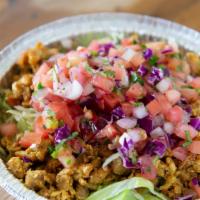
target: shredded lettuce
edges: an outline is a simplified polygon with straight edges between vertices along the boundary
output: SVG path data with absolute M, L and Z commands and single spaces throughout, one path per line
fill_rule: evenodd
M 10 109 L 6 112 L 10 114 L 11 114 L 14 119 L 17 123 L 17 126 L 20 132 L 23 132 L 27 130 L 31 131 L 33 130 L 33 126 L 34 120 L 37 114 L 35 110 L 31 108 L 25 108 L 21 106 L 15 106 L 14 109 Z
M 148 189 L 149 193 L 143 195 L 147 196 L 145 197 L 144 197 L 135 191 L 134 193 L 135 195 L 132 199 L 137 198 L 137 200 L 143 200 L 148 199 L 148 194 L 150 200 L 154 197 L 156 197 L 153 199 L 163 200 L 167 200 L 167 198 L 163 195 L 155 191 L 153 183 L 150 181 L 141 177 L 135 177 L 128 179 L 115 183 L 112 184 L 90 195 L 87 199 L 88 200 L 118 200 L 118 198 L 122 193 L 123 192 L 127 190 L 132 190 L 140 188 L 144 188 Z M 120 197 L 119 200 L 121 200 Z M 137 197 L 136 195 L 137 193 Z

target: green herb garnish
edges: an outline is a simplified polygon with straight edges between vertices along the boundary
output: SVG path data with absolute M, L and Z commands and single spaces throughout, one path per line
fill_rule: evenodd
M 105 70 L 107 71 L 103 71 L 102 74 L 104 76 L 110 78 L 114 78 L 115 76 L 115 72 L 110 70 Z
M 149 61 L 149 65 L 153 66 L 156 65 L 159 59 L 156 55 L 153 55 L 153 56 L 149 58 L 148 63 Z
M 79 133 L 78 132 L 74 132 L 72 133 L 71 134 L 71 135 L 67 137 L 67 138 L 62 140 L 60 143 L 55 146 L 54 150 L 51 154 L 51 157 L 55 159 L 57 158 L 59 151 L 63 148 L 64 148 L 65 145 L 67 145 L 67 143 L 65 143 L 73 139 L 79 135 Z
M 142 86 L 144 84 L 144 80 L 140 77 L 142 76 L 139 76 L 136 72 L 132 72 L 130 75 L 130 82 L 132 83 L 136 83 L 137 82 L 141 84 Z
M 37 89 L 40 90 L 44 88 L 44 87 L 41 82 L 39 84 L 38 82 Z
M 183 59 L 183 55 L 179 52 L 177 53 L 170 54 L 171 59 L 172 58 Z
M 144 104 L 141 102 L 135 102 L 132 104 L 136 107 L 138 107 L 142 105 Z
M 184 148 L 188 147 L 192 142 L 191 136 L 189 131 L 186 130 L 185 133 L 186 140 L 185 141 L 182 145 Z
M 87 71 L 92 74 L 93 73 L 93 69 L 88 65 L 86 63 L 85 67 L 86 71 Z
M 132 43 L 133 45 L 138 44 L 138 41 L 137 40 L 133 40 Z
M 182 72 L 183 70 L 183 66 L 182 65 L 178 65 L 176 68 L 177 73 L 178 72 Z
M 147 47 L 145 44 L 141 44 L 141 48 L 145 50 Z
M 94 50 L 91 50 L 90 53 L 92 57 L 94 57 L 98 56 L 98 52 Z

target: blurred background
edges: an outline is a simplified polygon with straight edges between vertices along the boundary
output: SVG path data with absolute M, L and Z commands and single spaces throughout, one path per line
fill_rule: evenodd
M 124 12 L 137 13 L 161 17 L 167 19 L 180 23 L 200 31 L 200 20 L 199 16 L 200 6 L 200 0 L 0 0 L 0 49 L 18 36 L 27 31 L 37 26 L 45 23 L 65 16 L 76 15 L 86 13 L 103 12 Z

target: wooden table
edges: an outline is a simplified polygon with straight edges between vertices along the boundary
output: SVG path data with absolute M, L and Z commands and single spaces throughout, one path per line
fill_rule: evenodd
M 0 49 L 6 45 L 18 36 L 27 31 L 41 24 L 66 16 L 70 15 L 74 15 L 86 13 L 99 12 L 126 12 L 137 13 L 161 17 L 164 18 L 175 21 L 200 31 L 200 19 L 199 15 L 200 5 L 200 0 L 131 0 L 65 0 L 0 0 Z M 0 189 L 0 200 L 9 200 L 14 199 L 6 193 Z

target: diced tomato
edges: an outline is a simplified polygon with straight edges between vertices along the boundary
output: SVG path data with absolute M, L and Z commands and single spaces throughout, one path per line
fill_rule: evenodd
M 110 48 L 108 56 L 111 57 L 121 56 L 122 55 L 122 51 L 119 50 L 114 48 Z
M 118 95 L 111 93 L 113 94 L 105 95 L 103 97 L 104 101 L 106 106 L 107 106 L 112 109 L 113 108 L 117 106 L 121 101 L 121 99 Z
M 66 75 L 67 73 L 67 64 L 68 60 L 66 55 L 63 56 L 58 58 L 57 61 L 58 66 L 63 70 L 66 70 Z
M 126 95 L 128 99 L 133 100 L 137 100 L 142 98 L 146 95 L 146 91 L 144 87 L 140 84 L 138 83 L 134 83 L 136 84 L 131 85 L 129 89 L 127 90 Z
M 97 41 L 93 41 L 89 44 L 88 49 L 94 51 L 98 51 L 99 49 L 99 42 Z
M 125 47 L 131 45 L 132 43 L 132 39 L 130 38 L 123 38 L 121 41 L 121 45 Z
M 195 138 L 198 134 L 198 133 L 191 125 L 183 124 L 179 124 L 175 129 L 175 134 L 179 137 L 184 139 L 188 139 L 186 137 L 186 131 L 190 133 L 190 135 L 191 139 Z
M 157 171 L 156 173 L 156 168 L 153 164 L 153 162 L 152 157 L 148 155 L 143 155 L 145 156 L 141 156 L 139 159 L 139 161 L 141 165 L 141 172 L 143 177 L 148 179 L 150 180 L 154 180 L 156 177 Z
M 152 101 L 148 103 L 146 107 L 149 112 L 152 116 L 155 116 L 161 112 L 161 107 L 157 100 L 156 99 L 152 100 Z
M 179 91 L 172 89 L 170 91 L 169 89 L 166 93 L 166 96 L 168 100 L 171 104 L 176 104 L 180 99 L 181 95 Z
M 138 67 L 145 62 L 145 60 L 142 53 L 138 53 L 134 56 L 133 57 L 131 60 L 131 63 L 136 67 Z
M 11 136 L 14 136 L 17 132 L 17 127 L 15 123 L 3 123 L 5 124 L 1 124 L 0 127 L 0 134 L 4 136 L 9 136 L 7 137 Z
M 168 110 L 167 114 L 165 115 L 166 119 L 174 124 L 180 123 L 182 121 L 184 113 L 183 109 L 179 106 L 175 105 L 177 106 L 175 106 Z
M 55 102 L 57 101 L 50 103 L 48 106 L 52 111 L 56 113 L 56 117 L 58 120 L 62 120 L 71 128 L 73 127 L 74 121 L 72 118 L 70 111 L 70 110 L 67 105 L 66 102 L 63 101 L 59 102 Z
M 191 145 L 189 145 L 188 149 L 191 153 L 196 154 L 200 154 L 200 141 L 193 141 Z
M 42 81 L 47 74 L 51 67 L 52 66 L 48 63 L 46 62 L 44 63 L 40 66 L 38 70 L 34 76 L 33 81 L 34 88 L 38 88 L 37 87 L 40 82 L 42 83 Z
M 86 84 L 89 82 L 92 76 L 84 67 L 85 66 L 80 65 L 79 67 L 72 67 L 69 71 L 70 75 L 70 79 L 72 80 L 76 80 L 79 81 L 80 84 L 84 86 Z
M 39 116 L 35 119 L 34 124 L 34 132 L 38 134 L 41 134 L 45 136 L 48 135 L 49 130 L 45 128 L 44 124 L 45 122 L 44 118 L 41 116 Z
M 109 124 L 106 126 L 96 134 L 96 138 L 107 138 L 112 139 L 116 137 L 116 135 L 117 135 L 119 134 L 115 127 L 113 125 Z
M 71 116 L 74 118 L 75 117 L 82 114 L 83 112 L 81 108 L 78 104 L 69 104 L 68 108 L 69 108 Z
M 166 112 L 167 114 L 168 112 L 172 107 L 165 95 L 159 94 L 156 98 L 160 106 L 161 111 L 165 116 Z
M 179 160 L 184 161 L 186 158 L 188 154 L 187 150 L 185 148 L 181 147 L 176 147 L 176 148 L 172 150 L 173 156 Z
M 41 81 L 42 85 L 43 86 L 49 88 L 51 88 L 52 90 L 53 86 L 53 82 L 52 77 L 50 73 L 47 73 L 46 76 L 45 75 Z
M 124 112 L 126 116 L 131 116 L 133 112 L 133 105 L 131 103 L 125 102 L 121 104 L 123 112 Z
M 20 139 L 19 143 L 22 147 L 27 148 L 33 144 L 40 144 L 42 139 L 42 135 L 41 133 L 31 132 L 25 132 L 23 137 Z
M 115 82 L 112 80 L 102 76 L 98 75 L 96 75 L 95 77 L 94 75 L 92 82 L 94 86 L 103 90 L 108 93 L 111 93 L 115 85 Z
M 196 77 L 198 78 L 194 78 L 190 83 L 190 84 L 193 88 L 198 89 L 200 88 L 200 77 Z
M 70 66 L 76 66 L 80 64 L 86 60 L 86 58 L 82 56 L 80 56 L 80 53 L 75 51 L 71 51 L 67 53 L 67 57 L 68 61 L 70 64 Z
M 175 71 L 177 68 L 178 67 L 182 65 L 180 64 L 182 64 L 180 59 L 176 58 L 170 58 L 168 61 L 168 65 L 167 63 L 168 68 Z

